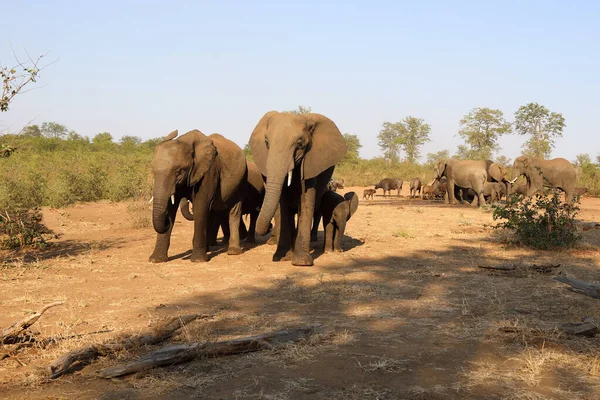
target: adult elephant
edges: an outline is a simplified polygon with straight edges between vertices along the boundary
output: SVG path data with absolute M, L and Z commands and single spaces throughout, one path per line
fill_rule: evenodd
M 510 182 L 506 178 L 506 170 L 501 164 L 494 162 L 490 160 L 486 160 L 487 182 L 492 183 L 499 183 L 503 184 L 505 188 L 504 193 L 506 194 L 510 194 L 510 190 L 511 186 Z
M 207 136 L 197 130 L 193 130 L 177 138 L 178 131 L 172 132 L 156 147 L 152 162 L 152 168 L 154 176 L 153 207 L 152 219 L 154 228 L 158 235 L 153 253 L 149 258 L 149 262 L 166 262 L 171 235 L 179 203 L 183 198 L 192 199 L 194 212 L 194 233 L 190 260 L 194 262 L 208 261 L 207 251 L 209 246 L 206 239 L 208 216 L 209 210 L 228 210 L 231 233 L 227 254 L 234 255 L 241 253 L 239 233 L 239 226 L 241 215 L 241 204 L 244 193 L 247 168 L 244 153 L 240 147 L 218 134 Z
M 264 236 L 279 204 L 281 225 L 274 261 L 291 259 L 293 265 L 302 266 L 314 265 L 310 253 L 311 226 L 314 215 L 320 217 L 318 206 L 332 176 L 335 164 L 342 160 L 346 152 L 346 146 L 342 135 L 333 121 L 322 115 L 314 113 L 298 114 L 270 111 L 261 118 L 251 135 L 249 143 L 256 164 L 266 180 L 265 198 L 257 221 L 256 233 Z M 298 210 L 297 230 L 294 221 L 294 209 Z M 321 218 L 316 218 L 315 228 Z
M 519 176 L 525 176 L 527 183 L 527 190 L 526 195 L 531 196 L 545 187 L 554 188 L 559 188 L 565 192 L 565 200 L 568 204 L 573 201 L 574 197 L 577 178 L 577 172 L 576 167 L 567 160 L 563 158 L 558 158 L 547 160 L 529 156 L 520 156 L 513 162 L 513 179 L 510 183 L 514 183 Z
M 487 172 L 486 161 L 468 160 L 461 160 L 450 159 L 439 161 L 434 170 L 435 179 L 440 180 L 445 176 L 448 180 L 446 197 L 451 204 L 456 204 L 455 191 L 455 186 L 459 186 L 464 189 L 472 189 L 476 195 L 471 204 L 473 206 L 477 202 L 479 206 L 485 205 L 483 190 L 484 185 L 487 180 Z

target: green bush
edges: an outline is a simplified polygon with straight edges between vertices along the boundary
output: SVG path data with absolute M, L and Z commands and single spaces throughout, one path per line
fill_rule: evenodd
M 52 232 L 42 223 L 42 215 L 38 208 L 31 210 L 22 210 L 11 212 L 6 212 L 0 213 L 0 248 L 7 249 L 15 249 L 27 246 L 42 248 L 47 245 L 44 235 Z
M 493 220 L 505 220 L 497 224 L 495 228 L 509 229 L 514 232 L 515 241 L 520 244 L 538 249 L 570 248 L 574 246 L 581 240 L 581 236 L 576 232 L 575 218 L 579 210 L 579 198 L 573 204 L 563 204 L 561 200 L 561 191 L 553 190 L 550 195 L 537 194 L 535 198 L 524 198 L 519 194 L 513 194 L 507 199 L 506 204 L 493 205 Z

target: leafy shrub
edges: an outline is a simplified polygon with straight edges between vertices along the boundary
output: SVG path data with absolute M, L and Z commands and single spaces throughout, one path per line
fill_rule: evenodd
M 30 246 L 38 248 L 46 247 L 47 243 L 43 235 L 52 233 L 42 222 L 42 215 L 38 208 L 31 210 L 22 210 L 11 212 L 6 211 L 0 214 L 0 248 L 7 249 L 15 249 Z
M 493 220 L 506 220 L 499 223 L 494 227 L 513 230 L 517 243 L 539 249 L 569 248 L 574 246 L 581 240 L 581 236 L 576 232 L 575 218 L 579 210 L 579 198 L 573 204 L 562 204 L 561 199 L 561 191 L 553 190 L 550 195 L 537 194 L 535 198 L 524 198 L 519 194 L 513 194 L 507 199 L 506 204 L 493 205 Z
M 424 185 L 430 182 L 433 177 L 433 166 L 429 165 L 422 165 L 405 162 L 399 163 L 390 163 L 385 160 L 378 158 L 367 160 L 362 159 L 352 162 L 346 162 L 342 163 L 335 168 L 334 175 L 335 179 L 343 179 L 346 186 L 372 186 L 384 178 L 399 178 L 405 181 L 406 187 L 411 178 L 416 177 L 420 178 Z

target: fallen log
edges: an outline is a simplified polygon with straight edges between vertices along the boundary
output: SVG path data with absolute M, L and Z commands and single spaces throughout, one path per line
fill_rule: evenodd
M 537 334 L 562 333 L 573 336 L 581 336 L 592 337 L 600 332 L 598 326 L 592 318 L 585 316 L 582 322 L 574 323 L 566 323 L 559 325 L 554 325 L 548 324 L 531 328 L 527 327 L 521 327 L 513 326 L 501 327 L 497 330 L 504 333 L 525 333 L 525 332 Z
M 566 284 L 570 286 L 570 290 L 574 292 L 582 294 L 596 299 L 600 299 L 600 285 L 586 282 L 578 279 L 564 276 L 558 276 L 553 278 L 555 280 Z
M 13 344 L 18 342 L 20 334 L 26 330 L 30 327 L 50 308 L 64 304 L 64 301 L 57 301 L 44 306 L 38 311 L 15 323 L 9 327 L 5 328 L 0 331 L 0 344 Z
M 168 346 L 150 353 L 131 363 L 108 368 L 98 371 L 98 376 L 105 378 L 114 378 L 154 368 L 173 365 L 187 362 L 197 358 L 217 357 L 257 351 L 265 349 L 271 349 L 288 342 L 296 342 L 321 330 L 321 326 L 308 326 L 290 330 L 277 331 L 271 333 L 236 339 L 216 342 L 183 344 Z
M 93 344 L 74 350 L 62 356 L 53 362 L 49 367 L 50 378 L 55 379 L 65 374 L 80 369 L 89 364 L 98 357 L 125 350 L 130 350 L 147 345 L 153 345 L 164 341 L 172 337 L 176 331 L 193 321 L 199 319 L 213 318 L 215 315 L 204 315 L 195 314 L 175 317 L 165 323 L 153 332 L 137 336 L 129 337 L 118 342 Z
M 552 270 L 561 266 L 561 264 L 542 264 L 540 265 L 534 264 L 527 266 L 523 265 L 509 264 L 510 265 L 489 266 L 479 265 L 478 267 L 482 269 L 494 270 L 506 272 L 511 272 L 519 270 L 522 271 L 534 271 L 540 273 L 548 273 L 552 271 Z

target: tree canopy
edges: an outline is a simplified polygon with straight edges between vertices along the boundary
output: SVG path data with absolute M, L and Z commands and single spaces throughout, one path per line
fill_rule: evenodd
M 525 136 L 529 135 L 530 137 L 523 146 L 524 153 L 541 158 L 547 158 L 550 156 L 554 143 L 555 138 L 561 136 L 565 126 L 565 120 L 562 114 L 550 111 L 544 106 L 537 103 L 529 103 L 520 107 L 515 113 L 515 120 L 514 124 L 516 132 Z
M 359 151 L 362 146 L 360 143 L 359 137 L 354 134 L 346 133 L 343 135 L 346 146 L 347 151 L 343 162 L 350 163 L 357 163 L 360 159 L 359 155 Z
M 431 139 L 429 137 L 431 129 L 430 125 L 425 123 L 424 119 L 409 116 L 396 123 L 384 122 L 378 136 L 378 143 L 382 150 L 384 158 L 390 162 L 398 162 L 400 158 L 399 155 L 401 149 L 405 152 L 407 161 L 411 163 L 415 163 L 420 153 L 420 147 Z
M 10 67 L 0 65 L 0 79 L 2 82 L 2 87 L 0 95 L 0 112 L 7 112 L 10 104 L 14 97 L 21 93 L 26 86 L 36 82 L 40 69 L 38 65 L 43 56 L 39 56 L 37 60 L 31 60 L 26 63 L 21 62 L 17 60 L 17 65 Z
M 491 159 L 494 153 L 499 149 L 498 142 L 498 138 L 502 135 L 511 133 L 511 124 L 505 120 L 502 112 L 498 109 L 482 108 L 474 108 L 460 120 L 460 129 L 458 134 L 464 139 L 465 144 L 458 146 L 457 157 L 465 159 Z
M 284 111 L 284 112 L 296 114 L 305 114 L 310 113 L 312 112 L 312 108 L 310 106 L 306 107 L 299 105 L 297 109 L 286 111 Z

